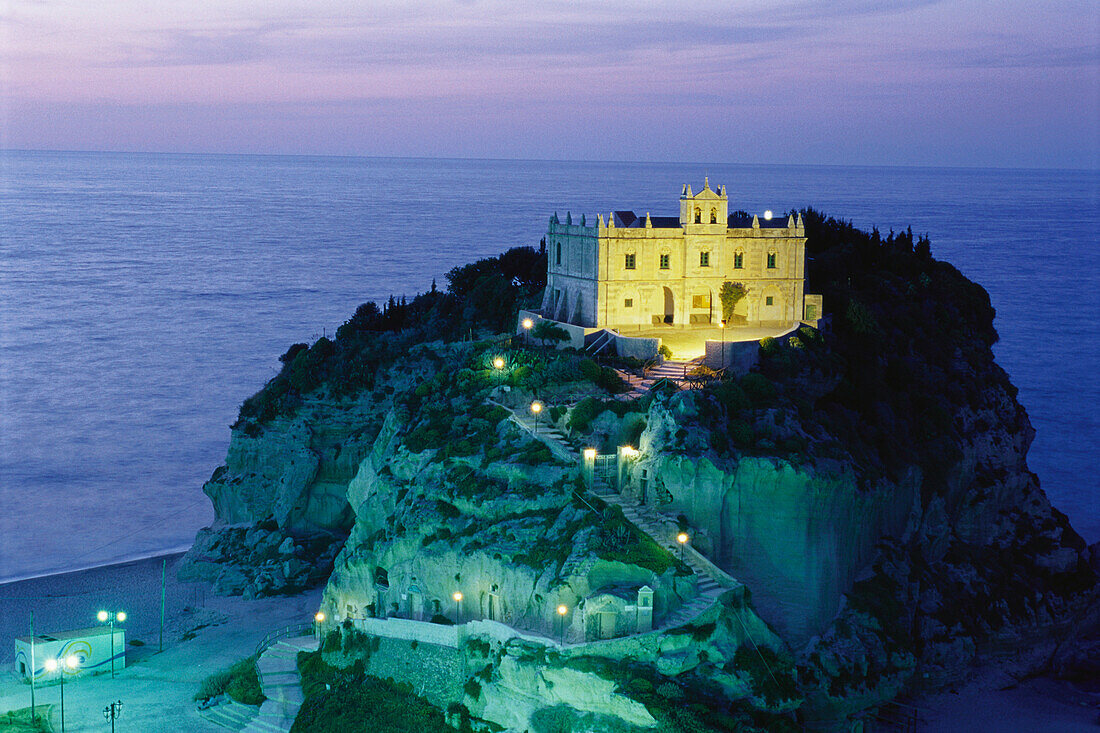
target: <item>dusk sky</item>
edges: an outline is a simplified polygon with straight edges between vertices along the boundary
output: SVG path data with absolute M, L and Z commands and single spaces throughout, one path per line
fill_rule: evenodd
M 133 0 L 15 0 L 3 3 L 4 148 L 615 160 L 1098 168 L 1100 162 L 1100 4 L 1093 0 L 1026 1 L 810 0 L 670 3 L 630 2 L 341 2 L 337 0 L 242 2 L 207 0 L 168 3 Z

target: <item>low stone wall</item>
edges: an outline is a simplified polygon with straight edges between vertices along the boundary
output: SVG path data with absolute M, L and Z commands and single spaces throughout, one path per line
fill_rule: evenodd
M 746 373 L 759 363 L 759 341 L 721 342 L 723 341 L 706 340 L 705 345 L 704 363 L 708 368 L 716 370 L 727 369 L 736 374 Z
M 516 327 L 516 334 L 523 338 L 531 338 L 534 344 L 533 336 L 526 335 L 526 331 L 523 327 L 524 320 L 529 319 L 536 325 L 542 320 L 547 320 L 564 330 L 569 336 L 569 340 L 556 342 L 558 348 L 572 347 L 580 350 L 584 348 L 586 335 L 601 329 L 589 328 L 568 323 L 548 319 L 533 311 L 519 310 Z
M 661 342 L 660 338 L 631 337 L 616 335 L 615 344 L 618 355 L 622 357 L 630 357 L 645 361 L 650 359 L 657 355 Z
M 761 339 L 753 339 L 738 341 L 726 341 L 706 340 L 704 362 L 708 368 L 718 370 L 725 368 L 737 374 L 747 373 L 759 363 L 759 348 Z M 772 338 L 784 340 L 793 335 L 802 324 L 797 323 L 776 334 Z
M 458 649 L 460 626 L 451 626 L 398 618 L 364 618 L 352 620 L 354 627 L 364 633 L 385 638 L 415 641 Z

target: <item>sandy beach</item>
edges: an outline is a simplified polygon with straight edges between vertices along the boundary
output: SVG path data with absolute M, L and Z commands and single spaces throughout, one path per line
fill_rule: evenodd
M 37 634 L 91 625 L 100 607 L 127 611 L 127 639 L 144 641 L 143 647 L 127 646 L 127 667 L 112 680 L 109 674 L 74 680 L 65 684 L 66 731 L 104 731 L 103 706 L 120 699 L 125 704 L 118 730 L 164 733 L 225 730 L 200 718 L 192 698 L 201 681 L 211 673 L 253 653 L 256 644 L 271 630 L 310 619 L 319 604 L 320 588 L 297 596 L 252 600 L 213 596 L 204 584 L 182 584 L 174 579 L 180 554 L 166 556 L 0 585 L 0 667 L 0 713 L 30 706 L 30 687 L 13 672 L 14 637 L 27 634 L 30 611 L 34 612 Z M 157 652 L 160 623 L 160 577 L 162 560 L 167 560 L 166 615 L 163 652 Z M 54 705 L 55 725 L 59 731 L 58 685 L 36 686 L 36 703 Z

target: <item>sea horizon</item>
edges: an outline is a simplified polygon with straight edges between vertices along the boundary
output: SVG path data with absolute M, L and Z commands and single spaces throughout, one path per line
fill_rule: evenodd
M 621 165 L 718 166 L 746 165 L 760 167 L 901 169 L 960 171 L 1039 172 L 1100 173 L 1100 164 L 1093 167 L 1029 167 L 1007 166 L 972 166 L 926 163 L 803 163 L 742 161 L 632 160 L 576 158 L 478 157 L 448 156 L 406 156 L 339 153 L 241 152 L 206 151 L 124 150 L 27 148 L 0 148 L 0 155 L 15 153 L 99 154 L 110 155 L 203 156 L 371 160 L 394 161 L 453 161 L 457 162 L 607 164 Z

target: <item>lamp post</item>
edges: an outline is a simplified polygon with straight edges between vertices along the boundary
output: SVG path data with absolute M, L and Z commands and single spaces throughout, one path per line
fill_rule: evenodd
M 53 658 L 45 660 L 45 667 L 49 672 L 59 671 L 60 683 L 61 731 L 64 733 L 65 729 L 64 694 L 64 681 L 66 668 L 71 669 L 75 669 L 79 664 L 79 658 L 75 655 L 69 655 L 60 660 Z
M 689 535 L 685 532 L 681 532 L 677 534 L 676 539 L 680 546 L 680 556 L 681 562 L 683 562 L 684 556 L 684 548 L 685 544 L 690 540 Z
M 114 626 L 115 622 L 122 623 L 126 621 L 127 615 L 124 611 L 112 612 L 102 610 L 97 613 L 97 618 L 100 623 L 109 623 L 111 630 L 110 634 L 111 640 L 111 670 L 112 678 L 115 678 L 115 663 Z
M 463 594 L 459 591 L 455 591 L 452 596 L 453 600 L 455 601 L 456 607 L 456 615 L 457 623 L 461 625 L 461 608 L 460 604 L 463 598 Z
M 531 411 L 534 415 L 534 431 L 536 435 L 538 431 L 538 424 L 539 416 L 543 408 L 542 402 L 537 401 L 533 401 L 530 407 Z
M 564 604 L 557 606 L 557 611 L 560 621 L 560 642 L 561 646 L 564 646 L 564 631 L 565 617 L 568 612 L 568 608 Z
M 534 325 L 532 319 L 528 318 L 524 318 L 521 324 L 525 331 L 525 345 L 529 347 L 530 332 Z
M 494 368 L 498 385 L 502 382 L 503 370 L 505 365 L 505 361 L 503 357 L 498 356 L 493 359 L 492 364 Z
M 321 611 L 317 611 L 314 616 L 314 637 L 319 638 L 321 624 L 325 621 L 326 615 Z
M 727 323 L 725 319 L 721 319 L 719 325 L 721 332 L 722 346 L 721 350 L 722 356 L 722 369 L 726 368 L 725 341 L 725 329 Z
M 123 703 L 119 700 L 109 704 L 104 708 L 103 712 L 105 719 L 110 720 L 112 733 L 115 731 L 115 720 L 120 716 Z

